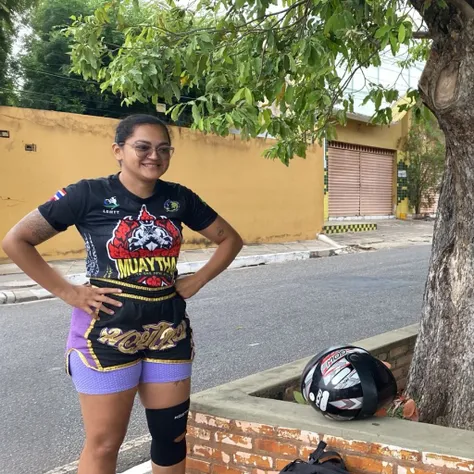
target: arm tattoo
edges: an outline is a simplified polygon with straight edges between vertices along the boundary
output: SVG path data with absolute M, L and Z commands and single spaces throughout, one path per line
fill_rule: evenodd
M 15 226 L 17 230 L 25 239 L 29 243 L 34 246 L 38 245 L 50 239 L 58 233 L 44 218 L 37 209 L 26 216 Z
M 217 229 L 217 233 L 218 237 L 223 237 L 225 233 L 224 229 L 222 227 L 218 227 Z

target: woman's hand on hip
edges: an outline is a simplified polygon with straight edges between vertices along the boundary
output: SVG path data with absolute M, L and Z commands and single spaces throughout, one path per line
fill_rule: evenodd
M 186 299 L 190 298 L 196 294 L 205 284 L 197 274 L 192 275 L 180 278 L 176 281 L 175 285 L 177 293 L 183 298 Z
M 106 295 L 117 294 L 122 293 L 122 290 L 115 288 L 100 288 L 89 285 L 71 285 L 64 294 L 60 296 L 63 301 L 74 307 L 84 311 L 94 318 L 98 319 L 99 309 L 110 315 L 114 315 L 114 311 L 104 306 L 103 303 L 105 303 L 117 307 L 121 307 L 122 303 Z

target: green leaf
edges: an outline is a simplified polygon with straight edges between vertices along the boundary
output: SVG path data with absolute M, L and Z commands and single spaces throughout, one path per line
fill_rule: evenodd
M 208 55 L 202 55 L 199 60 L 197 68 L 197 74 L 200 75 L 206 70 L 207 56 Z
M 269 127 L 267 126 L 271 123 L 272 117 L 271 111 L 268 109 L 264 109 L 263 114 L 266 126 Z
M 374 35 L 376 39 L 380 39 L 386 36 L 389 31 L 391 30 L 391 26 L 389 25 L 384 25 L 384 26 L 378 29 Z
M 181 92 L 178 86 L 175 82 L 171 82 L 171 87 L 176 98 L 179 101 L 181 97 Z
M 403 23 L 402 23 L 399 28 L 398 36 L 398 40 L 401 44 L 402 43 L 405 41 L 406 35 L 406 29 Z
M 234 105 L 239 101 L 240 101 L 245 93 L 245 88 L 241 88 L 233 97 L 230 102 L 233 106 Z
M 252 93 L 249 88 L 245 88 L 245 98 L 248 105 L 253 105 L 254 101 Z
M 201 120 L 201 115 L 198 107 L 195 103 L 192 107 L 192 113 L 193 119 L 195 124 L 199 124 L 199 123 Z
M 318 53 L 314 46 L 311 46 L 310 50 L 310 54 L 308 59 L 308 63 L 310 66 L 314 66 L 317 64 L 319 56 L 318 57 Z
M 398 53 L 400 45 L 398 41 L 396 36 L 392 35 L 390 35 L 390 37 L 391 51 L 394 56 Z
M 171 117 L 171 119 L 175 122 L 177 121 L 181 113 L 184 108 L 185 104 L 178 104 L 172 108 Z
M 295 88 L 292 86 L 287 86 L 285 93 L 285 100 L 290 106 L 293 105 L 294 101 L 294 96 Z
M 383 98 L 383 92 L 379 90 L 375 93 L 374 102 L 376 110 L 377 110 L 380 108 Z
M 337 14 L 334 14 L 326 21 L 324 30 L 324 34 L 327 35 L 336 29 L 337 26 L 338 16 Z
M 297 403 L 298 403 L 302 405 L 306 405 L 306 402 L 301 392 L 297 392 L 296 389 L 293 393 L 293 397 L 295 397 L 296 404 Z

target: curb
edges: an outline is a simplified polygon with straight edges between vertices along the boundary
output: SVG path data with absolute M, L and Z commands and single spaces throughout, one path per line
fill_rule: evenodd
M 283 263 L 287 262 L 334 256 L 339 254 L 341 249 L 326 249 L 328 250 L 308 251 L 299 251 L 271 254 L 237 257 L 228 268 L 234 269 L 278 263 Z M 11 304 L 15 304 L 56 298 L 51 293 L 44 289 L 28 289 L 24 288 L 16 290 L 4 290 L 0 291 L 0 305 Z M 195 273 L 205 265 L 208 261 L 199 261 L 195 262 L 185 262 L 177 264 L 179 275 L 185 275 Z M 80 284 L 87 282 L 87 278 L 85 273 L 67 275 L 66 277 L 71 283 Z
M 152 474 L 151 466 L 151 462 L 147 461 L 128 470 L 120 474 Z

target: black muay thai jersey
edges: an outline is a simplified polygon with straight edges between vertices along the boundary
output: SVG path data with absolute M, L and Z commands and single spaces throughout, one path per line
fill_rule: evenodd
M 158 180 L 153 196 L 143 199 L 128 191 L 120 181 L 117 174 L 105 178 L 82 180 L 57 192 L 51 200 L 39 206 L 39 212 L 54 229 L 61 232 L 74 225 L 83 237 L 87 254 L 86 268 L 87 276 L 120 280 L 149 287 L 159 287 L 173 285 L 177 274 L 177 262 L 182 241 L 182 223 L 195 231 L 203 230 L 215 221 L 217 213 L 193 192 L 182 185 Z

